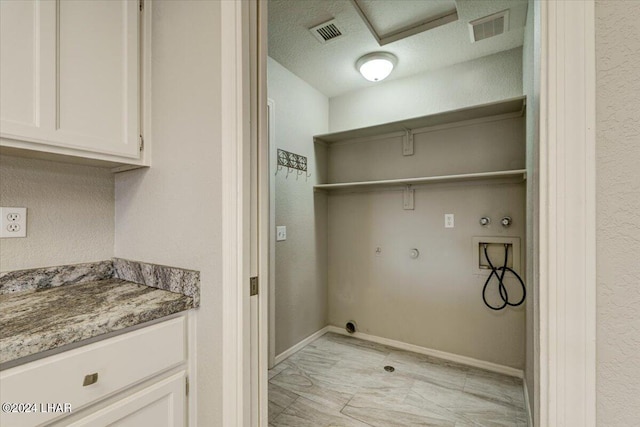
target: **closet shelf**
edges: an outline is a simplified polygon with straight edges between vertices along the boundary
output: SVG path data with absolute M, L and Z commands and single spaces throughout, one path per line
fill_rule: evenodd
M 350 130 L 314 136 L 314 141 L 329 145 L 338 142 L 363 138 L 367 138 L 402 131 L 414 130 L 470 121 L 492 117 L 523 116 L 526 105 L 526 96 L 514 98 L 491 103 L 438 113 L 420 117 Z
M 350 182 L 314 185 L 314 189 L 319 190 L 331 190 L 352 189 L 372 187 L 398 186 L 415 185 L 435 183 L 474 181 L 490 180 L 497 179 L 509 179 L 516 178 L 524 181 L 526 178 L 526 169 L 489 172 L 474 173 L 450 175 L 423 177 L 371 181 Z

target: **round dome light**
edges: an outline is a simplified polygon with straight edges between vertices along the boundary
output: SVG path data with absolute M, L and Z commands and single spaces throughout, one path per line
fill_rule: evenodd
M 397 58 L 392 54 L 384 52 L 376 52 L 365 55 L 359 59 L 356 64 L 356 67 L 363 76 L 366 79 L 373 82 L 380 81 L 386 78 L 392 71 L 397 62 Z

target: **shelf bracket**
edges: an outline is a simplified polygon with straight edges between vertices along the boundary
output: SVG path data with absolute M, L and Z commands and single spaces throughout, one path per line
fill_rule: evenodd
M 403 139 L 403 155 L 406 156 L 414 155 L 414 136 L 412 130 L 405 130 L 405 135 Z
M 403 193 L 403 209 L 406 210 L 414 210 L 414 194 L 415 190 L 410 186 L 412 185 L 407 185 L 404 190 Z

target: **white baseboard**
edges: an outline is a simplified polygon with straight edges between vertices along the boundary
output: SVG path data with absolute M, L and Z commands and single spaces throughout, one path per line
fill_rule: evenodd
M 481 360 L 428 348 L 406 343 L 399 341 L 358 332 L 350 335 L 345 329 L 330 325 L 317 331 L 275 357 L 275 363 L 276 365 L 328 332 L 332 332 L 347 336 L 351 336 L 368 341 L 377 343 L 403 350 L 409 351 L 434 357 L 489 371 L 523 379 L 524 375 L 523 371 L 518 369 Z M 525 399 L 529 416 L 531 419 L 527 390 L 525 385 Z
M 293 346 L 276 356 L 274 362 L 276 366 L 278 364 L 304 347 L 317 339 L 328 332 L 331 326 L 326 326 L 309 336 L 304 339 Z
M 524 375 L 523 371 L 518 369 L 472 358 L 406 343 L 399 341 L 358 332 L 350 334 L 344 329 L 334 326 L 327 326 L 328 332 L 332 332 L 365 340 L 393 347 L 404 350 L 426 355 L 486 370 L 522 379 Z
M 531 403 L 530 403 L 528 390 L 527 383 L 525 378 L 523 378 L 524 397 L 527 414 L 527 418 L 528 424 L 529 427 L 533 427 L 533 423 L 531 407 Z

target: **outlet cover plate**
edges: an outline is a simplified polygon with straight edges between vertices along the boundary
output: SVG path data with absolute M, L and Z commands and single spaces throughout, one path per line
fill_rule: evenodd
M 453 228 L 455 227 L 454 214 L 450 213 L 452 214 L 445 214 L 445 228 Z
M 23 207 L 0 207 L 0 238 L 24 238 L 27 234 L 27 209 Z
M 287 238 L 286 226 L 277 226 L 276 229 L 276 241 L 285 241 Z

